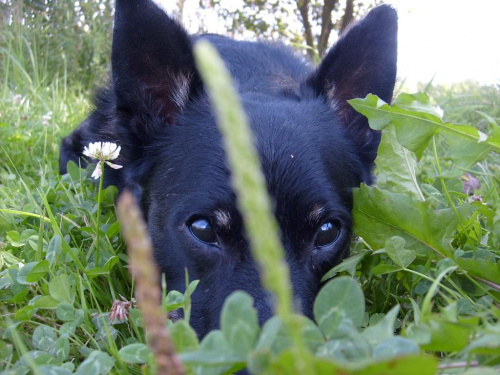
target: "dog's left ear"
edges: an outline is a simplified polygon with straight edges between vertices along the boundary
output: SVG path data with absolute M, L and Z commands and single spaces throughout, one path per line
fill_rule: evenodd
M 318 68 L 308 81 L 318 95 L 323 95 L 337 111 L 341 122 L 346 128 L 347 134 L 358 148 L 358 152 L 363 162 L 370 168 L 375 160 L 380 139 L 380 132 L 370 129 L 366 118 L 357 112 L 348 104 L 347 100 L 360 97 L 364 97 L 368 94 L 375 94 L 385 101 L 390 102 L 392 98 L 396 76 L 397 54 L 397 12 L 388 5 L 382 5 L 371 10 L 365 18 L 348 29 L 331 49 Z
M 113 85 L 116 98 L 116 106 L 120 114 L 137 119 L 128 125 L 128 131 L 137 138 L 133 142 L 144 140 L 145 144 L 156 135 L 152 126 L 146 119 L 151 115 L 159 116 L 168 124 L 175 124 L 175 117 L 183 108 L 187 101 L 201 90 L 202 84 L 195 67 L 190 38 L 181 25 L 171 18 L 157 5 L 151 0 L 116 0 L 112 52 L 112 65 Z

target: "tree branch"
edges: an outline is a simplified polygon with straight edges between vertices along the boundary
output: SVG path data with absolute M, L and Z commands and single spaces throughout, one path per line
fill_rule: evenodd
M 325 0 L 322 11 L 321 18 L 321 32 L 318 38 L 318 52 L 319 56 L 323 56 L 328 46 L 328 40 L 331 33 L 333 27 L 332 18 L 332 12 L 339 0 Z
M 341 34 L 344 31 L 354 18 L 354 10 L 353 1 L 355 0 L 347 0 L 346 2 L 346 6 L 344 14 L 342 18 L 340 30 Z
M 302 23 L 304 28 L 304 34 L 306 43 L 309 48 L 307 52 L 313 62 L 316 56 L 316 51 L 311 26 L 309 19 L 309 8 L 310 0 L 297 0 L 297 7 L 300 13 L 302 19 Z

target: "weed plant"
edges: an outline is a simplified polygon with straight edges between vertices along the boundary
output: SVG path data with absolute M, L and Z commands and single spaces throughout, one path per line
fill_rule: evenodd
M 189 325 L 190 295 L 196 292 L 197 281 L 191 281 L 185 294 L 163 288 L 162 306 L 166 315 L 174 316 L 177 309 L 184 309 L 186 318 L 168 322 L 171 338 L 189 374 L 227 374 L 246 367 L 253 373 L 298 373 L 298 368 L 321 374 L 497 374 L 500 367 L 500 92 L 497 86 L 484 87 L 470 82 L 455 87 L 426 87 L 427 94 L 400 94 L 391 107 L 370 96 L 350 103 L 369 118 L 371 127 L 384 130 L 377 165 L 377 185 L 356 189 L 353 214 L 356 224 L 351 256 L 324 276 L 326 282 L 314 306 L 315 322 L 289 314 L 286 306 L 260 329 L 250 296 L 238 291 L 227 299 L 221 317 L 221 330 L 213 331 L 200 342 Z M 152 374 L 155 360 L 147 344 L 143 318 L 134 301 L 134 283 L 127 269 L 127 257 L 115 211 L 116 188 L 99 189 L 90 177 L 95 166 L 82 169 L 70 162 L 66 176 L 57 175 L 59 140 L 86 117 L 90 83 L 105 72 L 106 62 L 97 59 L 93 67 L 61 61 L 61 46 L 74 43 L 69 34 L 47 46 L 40 32 L 6 21 L 1 25 L 0 62 L 1 80 L 0 127 L 0 374 Z M 91 34 L 105 43 L 107 26 Z M 272 290 L 281 296 L 286 305 L 287 287 Z M 72 52 L 75 59 L 86 50 L 81 44 Z M 107 49 L 98 46 L 97 56 Z M 210 66 L 215 58 L 206 57 Z M 96 248 L 100 256 L 96 265 Z

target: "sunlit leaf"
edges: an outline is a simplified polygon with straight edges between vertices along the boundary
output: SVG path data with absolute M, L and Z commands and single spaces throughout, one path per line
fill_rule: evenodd
M 123 361 L 130 363 L 139 363 L 137 364 L 147 363 L 152 353 L 148 346 L 144 344 L 140 343 L 136 343 L 134 344 L 130 344 L 123 347 L 119 350 L 119 354 Z
M 354 189 L 354 204 L 353 213 L 355 224 L 355 232 L 375 249 L 379 249 L 385 246 L 385 242 L 389 237 L 398 236 L 405 240 L 407 249 L 413 250 L 420 254 L 428 254 L 452 255 L 451 240 L 459 222 L 456 212 L 452 209 L 434 210 L 428 202 L 423 202 L 404 194 L 393 193 L 374 187 L 363 185 L 358 189 Z
M 320 291 L 314 304 L 314 314 L 316 322 L 326 337 L 329 338 L 338 336 L 340 332 L 344 333 L 340 328 L 347 322 L 351 322 L 356 327 L 362 324 L 365 308 L 365 302 L 363 293 L 358 283 L 353 279 L 349 277 L 339 277 L 328 282 Z
M 229 296 L 224 303 L 221 315 L 221 329 L 228 344 L 236 353 L 244 355 L 249 353 L 255 344 L 260 331 L 258 323 L 257 313 L 253 306 L 253 299 L 247 294 L 243 292 L 235 292 Z

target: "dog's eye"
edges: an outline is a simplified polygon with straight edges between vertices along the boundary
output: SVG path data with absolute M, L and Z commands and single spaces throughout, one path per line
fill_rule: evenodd
M 339 237 L 340 231 L 340 225 L 333 221 L 326 221 L 319 227 L 316 234 L 315 245 L 316 247 L 320 247 L 328 245 L 333 243 Z
M 198 218 L 189 224 L 189 228 L 193 236 L 200 241 L 206 243 L 212 244 L 217 242 L 217 238 L 215 232 L 212 227 L 208 220 L 202 218 Z

